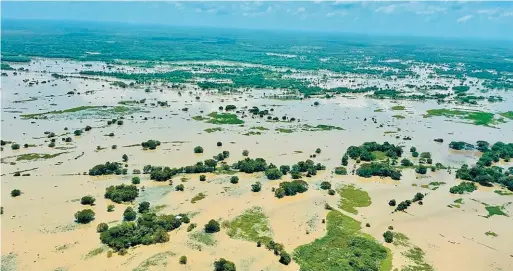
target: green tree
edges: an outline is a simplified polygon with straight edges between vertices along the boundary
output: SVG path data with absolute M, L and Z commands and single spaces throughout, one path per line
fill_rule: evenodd
M 200 146 L 196 146 L 194 149 L 194 153 L 203 153 L 204 151 L 202 147 Z
M 204 175 L 200 175 L 199 178 L 200 181 L 206 181 L 206 176 Z
M 320 188 L 324 190 L 328 190 L 331 189 L 331 183 L 326 181 L 323 181 L 320 186 Z
M 13 150 L 17 150 L 20 149 L 20 145 L 16 143 L 14 143 L 11 145 L 11 149 Z
M 100 233 L 105 231 L 108 230 L 109 226 L 108 228 L 108 224 L 104 223 L 101 223 L 97 225 L 97 232 Z
M 275 180 L 280 179 L 283 175 L 283 174 L 279 169 L 275 168 L 270 168 L 265 171 L 265 173 L 266 177 L 270 180 Z
M 179 263 L 183 265 L 187 264 L 187 257 L 185 256 L 181 256 L 179 260 Z
M 123 162 L 127 162 L 128 160 L 128 156 L 125 154 L 123 154 L 122 158 Z
M 182 184 L 180 184 L 176 186 L 175 189 L 177 191 L 184 191 L 184 185 Z
M 218 221 L 211 219 L 206 225 L 205 223 L 204 229 L 206 233 L 212 233 L 219 232 L 220 230 L 220 225 Z
M 420 201 L 423 200 L 424 196 L 424 194 L 423 194 L 419 192 L 418 194 L 417 192 L 412 200 L 414 202 Z
M 291 262 L 291 258 L 289 254 L 286 251 L 282 250 L 280 254 L 280 257 L 279 262 L 285 265 L 287 265 Z
M 236 267 L 234 263 L 226 260 L 227 259 L 221 258 L 219 260 L 214 262 L 214 271 L 236 271 Z
M 390 231 L 386 231 L 383 235 L 383 236 L 385 240 L 385 242 L 390 243 L 394 242 L 393 241 L 393 233 Z
M 123 215 L 124 220 L 127 221 L 131 221 L 135 220 L 137 215 L 135 211 L 134 211 L 132 207 L 127 207 L 124 212 Z
M 81 204 L 84 205 L 94 205 L 95 199 L 95 198 L 89 195 L 82 197 L 81 200 Z
M 230 178 L 230 182 L 233 184 L 237 184 L 239 181 L 239 177 L 237 176 L 231 176 Z
M 89 209 L 86 209 L 76 212 L 74 216 L 77 223 L 84 224 L 86 224 L 94 220 L 95 218 L 95 214 L 93 210 Z
M 138 212 L 140 213 L 144 213 L 149 211 L 150 207 L 150 203 L 146 201 L 144 201 L 140 203 L 138 207 Z
M 11 191 L 11 195 L 12 197 L 16 197 L 21 195 L 21 191 L 19 189 L 15 189 Z
M 134 184 L 135 185 L 140 184 L 140 178 L 136 176 L 134 177 L 133 177 L 131 181 L 133 185 Z
M 257 182 L 253 184 L 252 183 L 251 188 L 252 192 L 257 192 L 261 191 L 262 184 L 259 182 Z

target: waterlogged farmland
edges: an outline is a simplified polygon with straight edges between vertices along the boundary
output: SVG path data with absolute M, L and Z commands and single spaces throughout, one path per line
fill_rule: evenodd
M 64 30 L 49 22 L 38 25 L 6 21 L 2 26 L 2 174 L 2 270 L 114 270 L 398 270 L 512 270 L 513 208 L 513 123 L 512 114 L 513 52 L 500 44 L 492 48 L 478 42 L 382 38 L 321 34 L 308 34 L 212 29 L 130 28 L 113 25 L 118 35 L 93 24 L 88 32 L 73 24 Z

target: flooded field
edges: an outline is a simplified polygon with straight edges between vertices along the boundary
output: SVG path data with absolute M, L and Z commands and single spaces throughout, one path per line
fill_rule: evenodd
M 513 138 L 513 121 L 510 117 L 513 95 L 502 91 L 503 102 L 472 104 L 439 103 L 435 100 L 378 99 L 362 93 L 339 94 L 328 97 L 316 95 L 306 98 L 296 93 L 294 100 L 273 97 L 281 90 L 242 88 L 226 91 L 204 90 L 191 83 L 172 84 L 164 82 L 139 83 L 110 76 L 88 75 L 81 71 L 108 69 L 105 62 L 80 62 L 64 59 L 33 58 L 29 63 L 10 63 L 15 71 L 6 71 L 2 79 L 2 146 L 1 185 L 2 270 L 211 270 L 216 259 L 227 258 L 240 270 L 339 270 L 348 263 L 334 252 L 362 243 L 374 248 L 373 263 L 355 261 L 359 256 L 346 256 L 350 266 L 370 264 L 372 270 L 513 270 L 513 264 L 513 194 L 499 183 L 476 184 L 477 191 L 461 194 L 448 192 L 462 181 L 455 173 L 464 164 L 474 165 L 486 150 L 449 148 L 449 142 L 460 141 L 473 144 L 479 141 L 510 143 Z M 137 211 L 142 202 L 150 202 L 150 213 L 187 216 L 190 220 L 167 232 L 168 241 L 120 248 L 102 241 L 96 225 L 106 223 L 110 229 L 123 223 L 125 209 L 130 206 Z M 349 158 L 345 168 L 347 175 L 338 173 L 344 155 L 350 146 L 360 146 L 365 142 L 389 143 L 402 148 L 402 156 L 391 159 L 388 152 L 374 151 L 372 160 L 385 160 L 403 173 L 399 180 L 377 176 L 360 176 L 358 168 L 368 160 Z M 308 187 L 307 191 L 279 196 L 280 183 L 294 181 L 292 174 L 271 173 L 273 166 L 292 165 L 309 159 L 322 165 L 299 174 Z M 139 194 L 135 199 L 117 203 L 105 197 L 108 186 L 135 183 Z M 231 165 L 247 158 L 264 158 L 269 167 L 250 173 Z M 186 167 L 213 158 L 218 166 L 213 172 L 188 172 Z M 89 169 L 107 162 L 120 163 L 117 174 L 97 174 Z M 179 168 L 174 174 L 159 180 L 146 165 Z M 492 116 L 481 126 L 481 116 L 444 113 L 435 109 L 488 112 Z M 415 198 L 408 209 L 395 211 L 389 202 L 411 200 L 418 192 L 422 194 L 421 205 Z M 76 223 L 74 214 L 83 209 L 94 210 L 94 220 L 88 223 Z M 494 165 L 511 172 L 513 163 L 500 157 Z M 203 227 L 211 220 L 219 222 L 218 232 L 208 234 Z M 168 63 L 149 71 L 170 71 L 184 63 Z M 132 73 L 139 71 L 135 68 L 118 64 L 109 69 Z M 87 195 L 95 197 L 94 205 L 81 205 L 81 198 Z M 324 84 L 340 86 L 345 80 L 334 76 Z M 140 144 L 149 140 L 159 140 L 158 146 L 146 148 Z M 420 170 L 425 162 L 424 152 L 430 152 L 427 173 Z M 385 242 L 383 233 L 393 231 L 394 242 Z M 348 253 L 369 253 L 362 244 Z M 397 164 L 403 157 L 412 160 L 412 166 Z M 270 240 L 283 246 L 273 252 Z M 245 65 L 241 63 L 215 63 L 219 65 Z M 17 188 L 21 195 L 12 196 Z M 261 188 L 252 188 L 259 181 Z M 351 240 L 337 239 L 344 235 Z M 192 66 L 204 65 L 193 61 Z

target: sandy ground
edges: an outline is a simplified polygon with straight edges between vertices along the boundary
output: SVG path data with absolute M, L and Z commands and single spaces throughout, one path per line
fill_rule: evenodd
M 335 187 L 345 184 L 354 184 L 368 192 L 372 199 L 372 206 L 361 208 L 355 218 L 372 226 L 363 230 L 382 242 L 382 233 L 390 226 L 409 237 L 411 242 L 426 251 L 426 260 L 438 270 L 513 270 L 513 205 L 507 205 L 506 211 L 510 216 L 484 217 L 487 213 L 482 202 L 492 205 L 502 205 L 513 201 L 513 196 L 500 196 L 492 191 L 498 188 L 482 188 L 468 195 L 456 196 L 449 193 L 448 189 L 459 181 L 446 171 L 419 176 L 410 170 L 404 170 L 402 181 L 374 178 L 364 179 L 353 176 L 335 176 L 332 172 L 347 148 L 367 141 L 388 142 L 404 145 L 407 158 L 409 146 L 416 146 L 419 152 L 430 151 L 434 161 L 453 166 L 475 162 L 478 152 L 451 152 L 446 145 L 452 140 L 497 142 L 513 138 L 513 122 L 506 122 L 494 128 L 476 126 L 442 118 L 422 118 L 427 109 L 445 107 L 432 101 L 420 102 L 373 100 L 358 95 L 320 100 L 321 105 L 314 108 L 312 100 L 292 101 L 261 99 L 262 91 L 246 92 L 235 95 L 222 95 L 190 89 L 179 91 L 160 86 L 150 86 L 152 92 L 146 94 L 143 88 L 119 88 L 110 86 L 111 79 L 51 79 L 50 72 L 73 73 L 82 68 L 80 63 L 58 60 L 39 60 L 29 66 L 30 72 L 15 76 L 2 77 L 2 140 L 37 145 L 13 151 L 7 144 L 2 152 L 1 205 L 5 210 L 1 218 L 1 244 L 2 260 L 9 263 L 10 270 L 129 270 L 146 265 L 148 259 L 157 265 L 149 266 L 147 270 L 210 270 L 215 259 L 223 257 L 235 262 L 238 270 L 298 270 L 299 266 L 293 262 L 288 266 L 281 265 L 275 255 L 252 242 L 232 239 L 223 230 L 215 235 L 216 245 L 210 246 L 194 242 L 184 226 L 170 233 L 169 243 L 132 248 L 125 256 L 114 255 L 108 259 L 106 248 L 100 255 L 85 257 L 91 250 L 102 247 L 96 229 L 98 223 L 107 222 L 113 225 L 121 222 L 124 204 L 117 204 L 114 212 L 107 212 L 106 208 L 111 202 L 103 198 L 104 189 L 110 185 L 129 182 L 133 175 L 98 177 L 79 175 L 95 165 L 109 161 L 120 161 L 123 154 L 127 154 L 129 173 L 148 164 L 176 167 L 190 165 L 209 158 L 224 150 L 230 151 L 229 164 L 242 158 L 242 150 L 249 150 L 251 158 L 262 157 L 276 165 L 289 164 L 308 159 L 317 147 L 323 150 L 314 160 L 328 166 L 326 170 L 307 180 L 311 188 L 306 193 L 282 199 L 275 198 L 271 190 L 281 181 L 268 181 L 263 174 L 239 174 L 240 184 L 230 184 L 229 176 L 208 174 L 206 182 L 200 182 L 197 174 L 173 177 L 174 184 L 181 183 L 180 177 L 187 177 L 185 192 L 177 192 L 166 183 L 152 182 L 147 175 L 141 175 L 141 186 L 146 187 L 139 200 L 149 200 L 153 206 L 165 205 L 162 213 L 195 213 L 191 220 L 201 228 L 210 219 L 231 220 L 253 206 L 260 206 L 268 217 L 274 240 L 282 243 L 289 252 L 324 235 L 326 226 L 320 222 L 326 216 L 325 203 L 337 206 L 340 197 L 328 195 L 317 187 L 326 179 Z M 147 103 L 165 100 L 170 102 L 170 107 L 142 107 L 145 111 L 126 116 L 122 126 L 106 126 L 107 120 L 116 116 L 79 117 L 80 115 L 52 116 L 45 120 L 27 120 L 20 118 L 20 114 L 45 112 L 87 105 L 116 105 L 120 100 L 145 99 Z M 217 126 L 193 120 L 192 116 L 205 115 L 226 104 L 274 109 L 273 115 L 299 118 L 301 122 L 268 122 L 263 119 L 246 117 L 243 127 L 230 125 Z M 73 213 L 84 208 L 78 201 L 86 193 L 96 197 L 96 220 L 88 225 L 79 225 L 73 222 Z M 410 199 L 417 192 L 428 193 L 422 206 L 414 205 L 405 213 L 392 213 L 387 201 Z M 47 147 L 49 141 L 43 132 L 69 133 L 89 125 L 94 128 L 78 137 L 71 135 L 73 142 L 65 143 L 58 138 L 57 147 L 68 148 L 59 150 Z M 51 159 L 32 161 L 16 161 L 16 155 L 28 153 L 53 153 L 67 152 Z M 301 131 L 298 126 L 323 124 L 344 127 L 344 131 Z M 393 265 L 399 269 L 408 263 L 400 247 L 386 244 L 394 252 Z M 122 147 L 140 143 L 149 139 L 157 139 L 164 143 L 155 151 L 144 151 L 140 146 Z M 505 103 L 482 106 L 478 109 L 502 112 L 511 107 L 511 97 L 507 96 Z M 268 129 L 255 136 L 242 135 L 255 126 L 262 126 Z M 420 187 L 433 181 L 446 182 L 437 191 Z M 256 181 L 264 183 L 261 193 L 252 193 L 249 186 Z M 23 78 L 52 81 L 28 87 Z M 200 192 L 208 196 L 194 205 L 189 200 Z M 465 201 L 460 208 L 448 208 L 459 197 Z M 12 173 L 29 169 L 30 176 L 13 177 Z M 294 128 L 294 133 L 276 133 L 275 128 Z M 23 193 L 20 197 L 10 198 L 11 189 L 20 189 Z M 194 154 L 192 149 L 200 144 L 206 151 L 202 154 Z M 204 128 L 223 127 L 221 132 L 205 133 Z M 391 107 L 398 104 L 406 106 L 406 111 L 391 111 Z M 188 265 L 180 265 L 177 258 L 187 254 Z M 65 93 L 74 89 L 82 94 L 69 96 Z M 446 143 L 440 144 L 432 140 L 440 136 Z M 497 233 L 498 237 L 486 236 L 488 230 Z M 36 96 L 38 100 L 13 103 Z M 405 119 L 392 118 L 397 114 L 405 115 Z M 224 142 L 222 147 L 215 146 L 218 141 Z M 403 136 L 411 136 L 412 140 L 403 140 Z M 114 137 L 104 136 L 111 132 L 115 133 Z M 106 148 L 97 151 L 97 145 Z

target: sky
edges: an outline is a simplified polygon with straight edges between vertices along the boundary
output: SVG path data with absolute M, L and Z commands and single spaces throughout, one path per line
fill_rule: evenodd
M 118 1 L 108 2 L 99 1 L 91 2 L 43 2 L 1 1 L 2 20 L 13 19 L 71 20 L 80 21 L 112 22 L 182 26 L 204 26 L 230 28 L 301 30 L 401 36 L 426 36 L 456 38 L 469 38 L 513 40 L 513 2 L 454 2 L 450 1 L 436 2 L 400 2 L 384 2 L 364 1 L 360 2 L 338 1 L 297 1 L 293 2 L 263 1 L 244 2 L 240 1 L 219 2 L 215 1 L 199 2 L 190 1 L 174 2 L 122 2 Z

